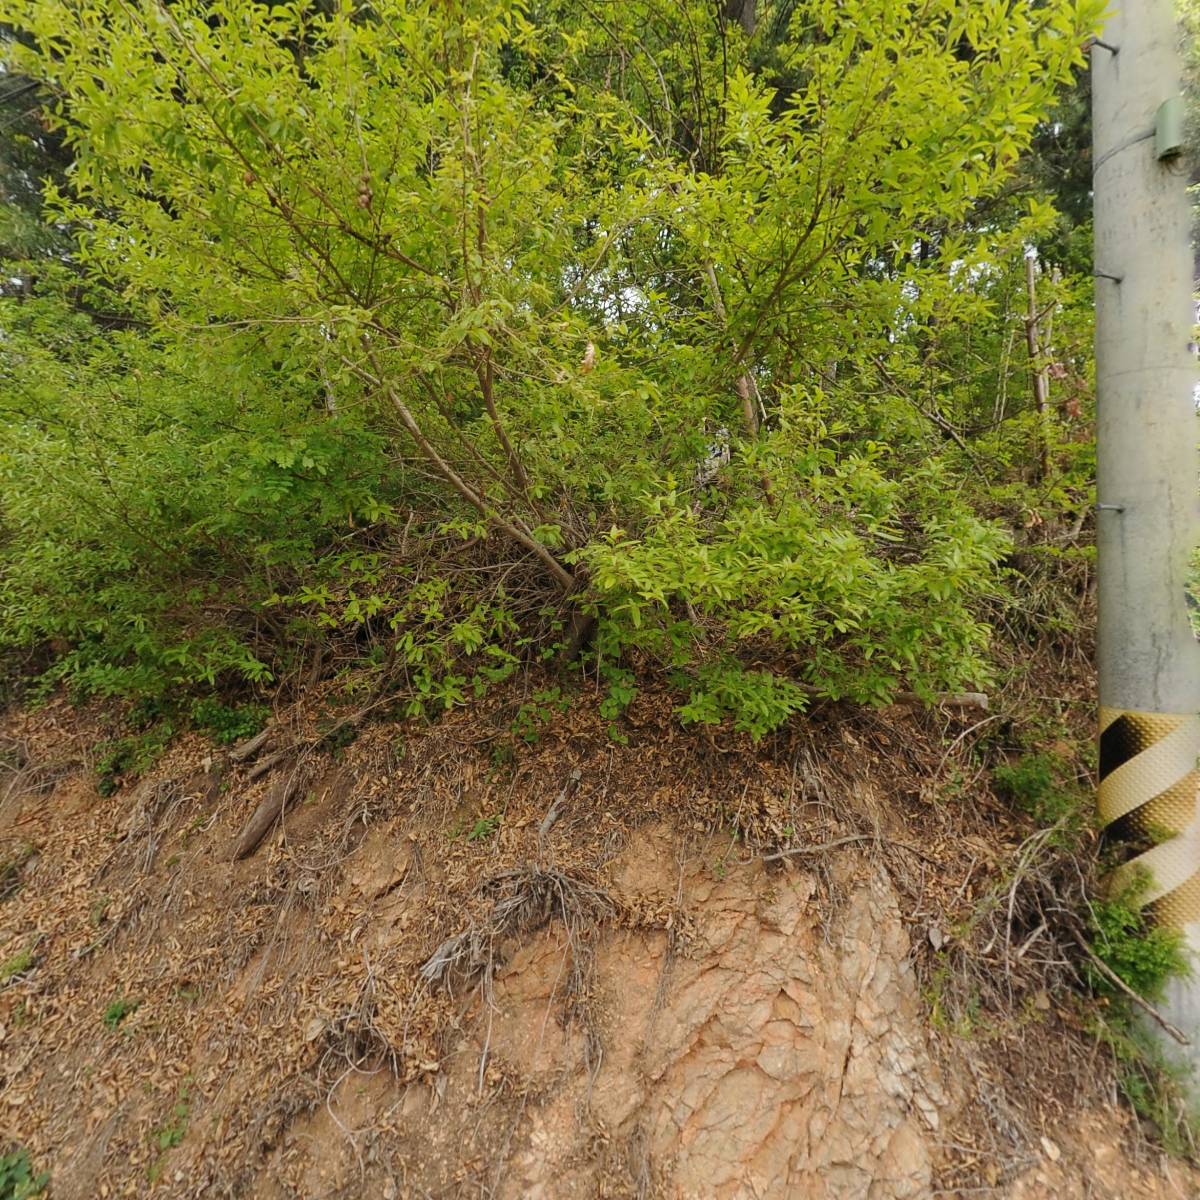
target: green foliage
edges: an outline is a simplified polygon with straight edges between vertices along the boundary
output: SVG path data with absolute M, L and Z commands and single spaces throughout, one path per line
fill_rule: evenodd
M 685 721 L 725 721 L 758 737 L 819 696 L 883 703 L 901 687 L 925 694 L 987 681 L 987 606 L 1001 590 L 1001 565 L 1028 510 L 1082 504 L 1076 415 L 1035 415 L 1012 344 L 1022 316 L 1025 246 L 1062 225 L 1021 159 L 1083 61 L 1079 47 L 1101 12 L 1097 0 L 982 6 L 961 0 L 810 0 L 764 7 L 758 31 L 743 37 L 708 0 L 519 4 L 506 0 L 320 4 L 10 0 L 8 59 L 53 98 L 44 115 L 72 164 L 44 185 L 46 216 L 76 237 L 68 262 L 50 258 L 21 296 L 0 301 L 0 648 L 53 650 L 45 687 L 64 680 L 81 694 L 170 696 L 294 677 L 301 649 L 332 640 L 418 717 L 454 707 L 520 667 L 554 655 L 570 618 L 596 615 L 598 668 L 660 667 L 679 683 Z M 1082 279 L 1057 280 L 1061 378 L 1080 379 Z M 610 721 L 629 700 L 625 682 L 607 688 Z M 1038 477 L 1036 446 L 1046 445 L 1053 479 Z
M 29 970 L 34 965 L 35 957 L 33 949 L 27 947 L 0 964 L 0 983 L 6 983 Z
M 466 841 L 471 842 L 480 842 L 489 840 L 498 830 L 502 819 L 498 813 L 478 818 L 466 835 Z
M 1092 948 L 1098 957 L 1122 980 L 1137 993 L 1151 1000 L 1158 999 L 1169 979 L 1191 976 L 1191 965 L 1182 932 L 1172 928 L 1152 923 L 1140 907 L 1140 899 L 1150 881 L 1146 877 L 1122 893 L 1105 899 L 1093 900 L 1090 905 Z M 1089 969 L 1089 981 L 1094 990 L 1101 995 L 1115 995 L 1117 989 L 1103 973 Z
M 263 727 L 269 715 L 269 709 L 260 705 L 229 706 L 210 696 L 194 702 L 191 709 L 192 721 L 197 727 L 208 731 L 219 744 L 228 745 L 254 735 Z
M 1062 781 L 1063 763 L 1056 756 L 1046 753 L 1030 753 L 1011 764 L 1002 764 L 993 769 L 993 779 L 999 789 L 1015 801 L 1032 817 L 1039 827 L 1046 828 L 1060 824 L 1077 829 L 1083 824 L 1086 803 L 1076 790 L 1064 785 Z
M 716 724 L 731 715 L 736 729 L 747 732 L 757 739 L 795 712 L 804 710 L 808 699 L 796 685 L 770 672 L 745 670 L 732 659 L 721 663 L 701 666 L 695 673 L 695 683 L 687 703 L 680 708 L 680 717 L 686 723 Z
M 125 1019 L 140 1007 L 141 1001 L 125 997 L 119 997 L 109 1004 L 103 1014 L 103 1025 L 110 1031 L 116 1031 Z
M 23 1200 L 42 1193 L 45 1189 L 50 1177 L 47 1171 L 34 1174 L 29 1154 L 23 1147 L 0 1155 L 0 1200 Z
M 163 721 L 142 732 L 128 734 L 100 743 L 97 747 L 96 771 L 98 792 L 105 797 L 113 795 L 128 776 L 136 776 L 150 769 L 165 750 L 175 731 L 173 724 L 168 721 Z

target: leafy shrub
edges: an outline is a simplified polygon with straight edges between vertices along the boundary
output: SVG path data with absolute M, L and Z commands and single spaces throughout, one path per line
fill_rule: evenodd
M 42 1193 L 45 1189 L 50 1177 L 47 1171 L 34 1174 L 28 1151 L 22 1148 L 0 1155 L 0 1200 L 23 1200 Z
M 552 657 L 585 615 L 598 618 L 597 666 L 658 665 L 680 684 L 684 720 L 726 721 L 759 737 L 817 695 L 882 703 L 903 686 L 925 694 L 986 681 L 988 630 L 980 615 L 1010 544 L 961 428 L 999 443 L 996 462 L 1018 476 L 1028 455 L 1031 403 L 1008 405 L 1010 291 L 1029 240 L 1055 227 L 1050 205 L 1007 201 L 1020 156 L 1074 68 L 1100 5 L 1094 0 L 1011 6 L 803 1 L 753 41 L 730 37 L 718 5 L 578 7 L 470 0 L 461 5 L 167 5 L 154 23 L 117 1 L 12 0 L 11 65 L 47 82 L 73 167 L 46 194 L 49 217 L 78 235 L 71 262 L 52 261 L 20 298 L 3 300 L 6 352 L 0 370 L 0 648 L 55 647 L 47 679 L 89 694 L 165 696 L 285 678 L 313 641 L 340 639 L 418 715 L 454 706 L 523 663 Z M 602 63 L 631 54 L 663 91 L 619 85 Z M 660 95 L 692 97 L 706 127 L 697 131 Z M 676 53 L 685 22 L 692 55 Z
M 208 731 L 219 744 L 228 745 L 252 736 L 262 728 L 269 715 L 269 709 L 260 705 L 229 706 L 211 697 L 195 701 L 191 709 L 192 721 L 197 727 Z
M 120 787 L 125 777 L 140 774 L 150 769 L 165 750 L 175 731 L 172 723 L 164 721 L 141 733 L 129 734 L 102 742 L 97 747 L 97 792 L 106 797 L 113 795 Z
M 1120 895 L 1091 901 L 1092 947 L 1097 956 L 1135 992 L 1152 1000 L 1160 997 L 1167 982 L 1173 978 L 1191 976 L 1191 962 L 1182 933 L 1172 928 L 1151 923 L 1139 902 L 1149 883 L 1149 878 L 1142 878 Z M 1103 995 L 1116 994 L 1115 986 L 1101 972 L 1090 970 L 1089 979 L 1094 990 Z
M 1063 764 L 1055 756 L 1044 753 L 1025 754 L 1016 763 L 999 765 L 993 769 L 993 779 L 998 788 L 1021 806 L 1040 827 L 1048 827 L 1060 822 L 1076 825 L 1082 824 L 1088 803 L 1080 797 L 1077 790 L 1064 785 L 1061 778 Z

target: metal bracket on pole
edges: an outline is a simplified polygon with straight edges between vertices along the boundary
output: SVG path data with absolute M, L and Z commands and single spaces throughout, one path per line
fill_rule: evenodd
M 1119 52 L 1119 47 L 1115 46 L 1096 37 L 1091 37 L 1087 43 L 1086 50 L 1096 46 L 1100 47 L 1106 50 L 1115 57 Z
M 1123 277 L 1107 273 L 1106 272 L 1094 271 L 1093 273 L 1093 277 L 1098 278 L 1102 278 L 1110 280 L 1118 284 L 1122 282 Z

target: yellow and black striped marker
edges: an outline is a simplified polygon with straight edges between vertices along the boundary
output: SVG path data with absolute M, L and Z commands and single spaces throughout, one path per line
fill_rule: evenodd
M 1200 794 L 1200 715 L 1121 710 L 1100 707 L 1099 814 L 1107 837 L 1127 845 L 1132 856 L 1113 873 L 1111 884 L 1116 892 L 1126 888 L 1143 871 L 1150 880 L 1140 900 L 1158 923 L 1178 928 L 1200 921 L 1200 823 L 1197 819 L 1197 801 Z

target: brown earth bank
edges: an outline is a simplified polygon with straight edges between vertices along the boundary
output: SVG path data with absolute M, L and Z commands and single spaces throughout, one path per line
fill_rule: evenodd
M 234 757 L 194 733 L 179 738 L 152 771 L 103 798 L 95 789 L 94 748 L 109 717 L 56 702 L 4 718 L 0 813 L 0 961 L 17 966 L 0 985 L 0 1137 L 27 1149 L 58 1200 L 110 1197 L 433 1197 L 900 1198 L 937 1196 L 1056 1197 L 1197 1197 L 1200 1174 L 1161 1153 L 1117 1097 L 1114 1063 L 1087 1032 L 1077 996 L 1027 966 L 1037 955 L 989 949 L 974 964 L 1003 985 L 975 991 L 955 953 L 956 931 L 1029 834 L 962 753 L 980 733 L 980 716 L 896 708 L 870 714 L 824 708 L 763 743 L 679 728 L 667 697 L 650 690 L 637 698 L 617 736 L 588 701 L 529 720 L 523 694 L 496 694 L 435 724 L 350 722 L 353 739 L 321 737 L 303 704 L 278 718 L 270 740 Z M 293 799 L 255 850 L 242 833 L 265 797 Z

